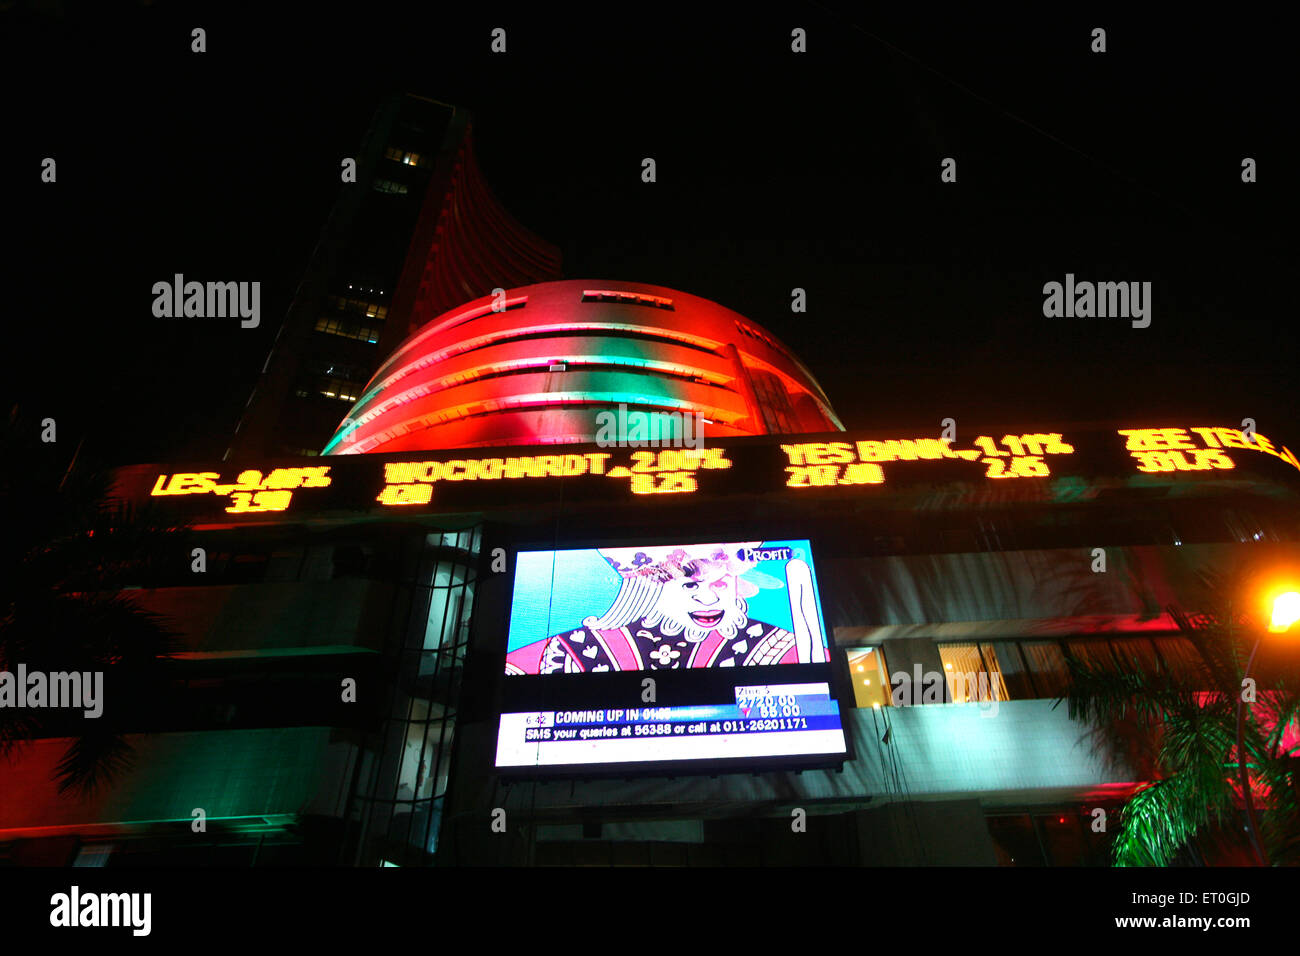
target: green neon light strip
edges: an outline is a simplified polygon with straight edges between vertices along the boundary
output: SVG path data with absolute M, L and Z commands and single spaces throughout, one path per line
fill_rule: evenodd
M 608 406 L 629 405 L 629 412 L 637 410 L 641 406 L 660 408 L 666 407 L 688 412 L 696 410 L 696 406 L 687 400 L 665 395 L 656 396 L 629 392 L 600 392 L 574 391 L 510 396 L 512 404 L 493 410 L 493 414 L 509 414 L 515 405 L 559 405 L 581 404 L 604 407 L 599 410 L 608 410 Z M 354 423 L 338 433 L 326 446 L 322 454 L 327 455 L 350 433 L 363 423 Z M 443 424 L 469 416 L 458 416 L 432 424 Z

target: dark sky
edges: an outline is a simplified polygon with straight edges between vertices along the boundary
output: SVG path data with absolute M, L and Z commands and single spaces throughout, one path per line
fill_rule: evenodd
M 764 324 L 805 359 L 848 427 L 938 430 L 940 418 L 1008 425 L 1118 419 L 1140 424 L 1232 424 L 1251 416 L 1266 435 L 1300 446 L 1295 409 L 1296 172 L 1286 133 L 1295 123 L 1291 35 L 1261 14 L 1142 21 L 1125 14 L 874 13 L 868 5 L 766 4 L 762 14 L 703 15 L 696 4 L 510 12 L 505 7 L 449 15 L 440 4 L 417 4 L 422 14 L 372 4 L 233 14 L 218 7 L 162 2 L 108 11 L 0 3 L 5 145 L 1 160 L 10 305 L 3 396 L 115 464 L 222 453 L 338 190 L 339 158 L 352 154 L 382 94 L 403 88 L 475 110 L 480 162 L 493 189 L 522 223 L 563 248 L 566 276 L 652 282 L 713 299 Z M 263 282 L 263 324 L 153 318 L 151 285 L 175 274 Z M 1041 286 L 1070 272 L 1083 280 L 1152 282 L 1152 327 L 1134 330 L 1125 319 L 1045 319 Z M 789 53 L 792 27 L 809 30 L 809 53 Z M 57 157 L 58 183 L 38 182 L 42 157 Z M 1089 53 L 1092 27 L 1108 29 L 1108 53 Z M 790 314 L 790 289 L 807 289 L 808 314 Z M 190 53 L 191 27 L 208 30 L 208 53 Z M 940 159 L 957 158 L 957 184 L 939 182 Z M 1240 182 L 1242 157 L 1258 160 L 1259 183 Z M 489 31 L 507 29 L 507 54 L 490 54 Z M 657 159 L 658 183 L 640 183 L 640 160 Z

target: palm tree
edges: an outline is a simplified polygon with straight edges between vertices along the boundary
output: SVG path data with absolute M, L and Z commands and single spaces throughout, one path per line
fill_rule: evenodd
M 62 443 L 42 443 L 39 424 L 20 418 L 16 407 L 0 432 L 0 504 L 4 509 L 4 532 L 0 552 L 0 669 L 12 672 L 23 663 L 29 672 L 103 672 L 103 716 L 87 719 L 81 710 L 0 708 L 0 757 L 14 759 L 34 738 L 67 737 L 72 740 L 55 772 L 60 792 L 91 794 L 110 784 L 130 764 L 131 750 L 125 734 L 149 726 L 149 708 L 163 698 L 167 683 L 166 664 L 173 651 L 174 635 L 159 617 L 139 608 L 120 588 L 151 583 L 173 562 L 189 559 L 184 529 L 173 521 L 109 500 L 111 473 L 78 451 L 69 456 Z
M 1200 664 L 1189 668 L 1145 671 L 1135 658 L 1121 656 L 1116 665 L 1070 659 L 1071 684 L 1066 698 L 1070 717 L 1091 724 L 1094 742 L 1112 754 L 1123 751 L 1146 756 L 1135 763 L 1150 781 L 1139 787 L 1124 806 L 1113 847 L 1114 864 L 1122 866 L 1254 861 L 1244 822 L 1236 740 L 1236 717 L 1246 655 L 1264 626 L 1244 611 L 1233 596 L 1246 593 L 1251 576 L 1248 572 L 1231 577 L 1203 573 L 1207 611 L 1193 615 L 1169 608 L 1180 631 L 1199 652 Z M 1257 702 L 1247 709 L 1243 738 L 1251 789 L 1259 810 L 1259 839 L 1268 859 L 1275 864 L 1300 864 L 1300 764 L 1297 760 L 1300 744 L 1293 739 L 1300 706 L 1296 680 L 1289 678 L 1260 689 Z

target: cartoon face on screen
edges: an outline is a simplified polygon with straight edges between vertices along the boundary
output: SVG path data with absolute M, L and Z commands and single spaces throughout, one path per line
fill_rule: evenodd
M 688 640 L 701 641 L 711 629 L 717 629 L 733 634 L 744 619 L 745 607 L 739 592 L 737 576 L 721 568 L 702 563 L 685 569 L 688 576 L 665 582 L 655 612 L 666 622 L 687 634 Z
M 507 674 L 537 674 L 746 666 L 824 661 L 825 657 L 810 569 L 801 559 L 790 559 L 784 564 L 794 627 L 792 631 L 750 617 L 747 599 L 759 592 L 759 586 L 745 577 L 766 554 L 759 549 L 760 541 L 722 544 L 603 549 L 598 552 L 620 581 L 619 593 L 607 608 L 582 620 L 582 626 L 521 647 L 507 655 Z

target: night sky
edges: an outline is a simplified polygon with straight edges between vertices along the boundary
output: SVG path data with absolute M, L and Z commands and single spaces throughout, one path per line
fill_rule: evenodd
M 0 160 L 8 281 L 4 407 L 58 420 L 60 442 L 79 440 L 110 464 L 221 456 L 339 189 L 339 159 L 353 154 L 382 95 L 404 89 L 473 109 L 480 164 L 495 193 L 522 224 L 563 248 L 566 277 L 654 282 L 714 300 L 756 320 L 785 341 L 818 377 L 848 428 L 936 431 L 941 419 L 1012 426 L 1108 420 L 1157 425 L 1236 424 L 1253 417 L 1260 431 L 1296 449 L 1296 160 L 1286 141 L 1295 121 L 1292 35 L 1260 14 L 1140 21 L 1131 14 L 877 14 L 869 5 L 763 4 L 764 13 L 711 17 L 692 5 L 513 13 L 504 7 L 417 5 L 422 14 L 372 4 L 239 14 L 165 2 L 106 11 L 0 3 L 5 145 Z M 200 279 L 262 281 L 262 324 L 153 317 L 151 285 L 178 272 Z M 1135 330 L 1126 319 L 1044 318 L 1042 285 L 1070 272 L 1080 280 L 1152 282 L 1152 326 Z M 808 54 L 790 53 L 790 29 L 808 29 Z M 58 183 L 40 183 L 42 157 L 57 158 Z M 807 289 L 809 312 L 790 313 L 791 288 Z M 507 54 L 489 52 L 492 27 L 507 29 Z M 1108 53 L 1089 52 L 1094 26 L 1107 28 Z M 641 158 L 657 159 L 658 183 L 640 182 Z M 957 183 L 940 183 L 940 159 L 957 159 Z M 192 27 L 207 29 L 207 53 L 190 53 Z M 1257 159 L 1259 182 L 1241 183 L 1241 159 Z

